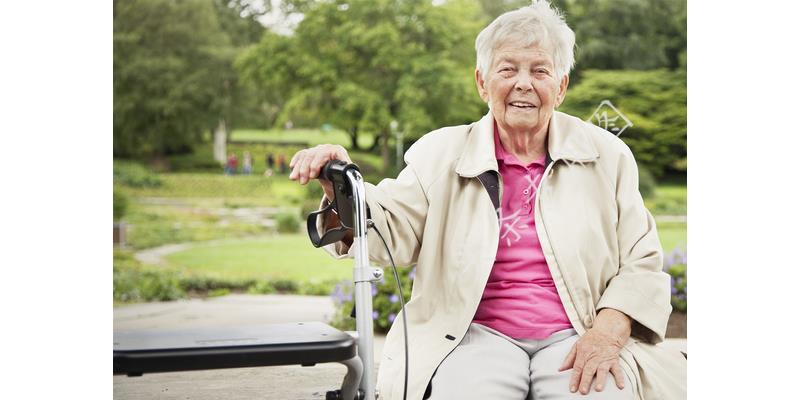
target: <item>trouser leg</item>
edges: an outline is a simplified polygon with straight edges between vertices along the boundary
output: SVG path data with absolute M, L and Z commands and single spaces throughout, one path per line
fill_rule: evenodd
M 530 387 L 530 378 L 529 374 L 530 358 L 524 350 L 506 339 L 496 335 L 476 324 L 472 324 L 462 341 L 442 362 L 432 378 L 430 399 L 435 400 L 464 399 L 462 400 L 479 399 L 525 399 Z
M 593 400 L 634 400 L 634 388 L 629 378 L 624 374 L 625 385 L 623 389 L 618 389 L 611 373 L 608 374 L 603 391 L 599 393 L 594 389 L 597 380 L 592 380 L 591 390 L 587 395 L 583 395 L 579 392 L 571 393 L 568 388 L 573 371 L 572 369 L 561 372 L 557 372 L 579 336 L 575 334 L 549 344 L 538 350 L 533 356 L 530 363 L 530 374 L 531 381 L 530 398 L 534 400 L 578 399 Z

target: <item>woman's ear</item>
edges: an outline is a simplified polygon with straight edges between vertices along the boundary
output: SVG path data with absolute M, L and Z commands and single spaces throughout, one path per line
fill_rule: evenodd
M 561 104 L 564 100 L 566 96 L 566 92 L 569 84 L 569 76 L 565 75 L 562 79 L 559 86 L 559 92 L 557 96 L 556 103 L 556 107 L 560 106 Z
M 475 78 L 476 84 L 479 94 L 481 98 L 484 102 L 488 102 L 488 93 L 485 87 L 485 82 L 483 78 L 480 70 L 476 69 L 475 72 Z

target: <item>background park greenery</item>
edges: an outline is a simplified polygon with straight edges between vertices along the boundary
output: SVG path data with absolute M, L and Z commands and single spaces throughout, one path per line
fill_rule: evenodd
M 396 146 L 406 149 L 423 134 L 438 127 L 473 122 L 487 112 L 474 87 L 474 38 L 495 16 L 529 2 L 481 0 L 368 0 L 334 1 L 288 0 L 273 3 L 245 0 L 128 0 L 114 2 L 114 218 L 127 226 L 125 245 L 114 251 L 114 297 L 116 302 L 176 299 L 191 295 L 216 295 L 234 291 L 330 294 L 345 305 L 346 285 L 336 283 L 350 276 L 350 262 L 334 260 L 312 247 L 300 228 L 300 218 L 318 205 L 319 190 L 291 183 L 276 165 L 267 177 L 266 155 L 289 157 L 301 147 L 332 142 L 346 146 L 371 182 L 397 174 Z M 588 120 L 602 100 L 609 100 L 635 124 L 620 136 L 632 149 L 641 167 L 641 188 L 650 210 L 656 215 L 666 258 L 665 268 L 675 276 L 674 306 L 685 311 L 686 233 L 686 2 L 679 0 L 554 0 L 577 35 L 576 66 L 562 111 Z M 225 176 L 212 151 L 213 130 L 224 127 L 227 151 L 240 157 L 246 150 L 254 156 L 253 174 Z M 375 301 L 385 324 L 394 312 L 394 302 Z M 165 245 L 180 245 L 163 251 Z

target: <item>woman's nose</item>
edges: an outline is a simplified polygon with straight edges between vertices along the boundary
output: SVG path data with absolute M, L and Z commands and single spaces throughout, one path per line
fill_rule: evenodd
M 527 92 L 533 90 L 532 77 L 529 73 L 524 72 L 517 75 L 517 80 L 515 84 L 515 90 L 521 92 Z

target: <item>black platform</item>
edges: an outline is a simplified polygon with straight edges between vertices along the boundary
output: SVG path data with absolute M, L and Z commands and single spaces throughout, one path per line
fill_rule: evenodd
M 138 376 L 145 373 L 285 365 L 312 365 L 319 363 L 344 361 L 356 357 L 356 343 L 354 338 L 321 322 L 299 322 L 301 323 L 271 324 L 223 328 L 114 332 L 114 374 L 125 374 L 129 376 Z

